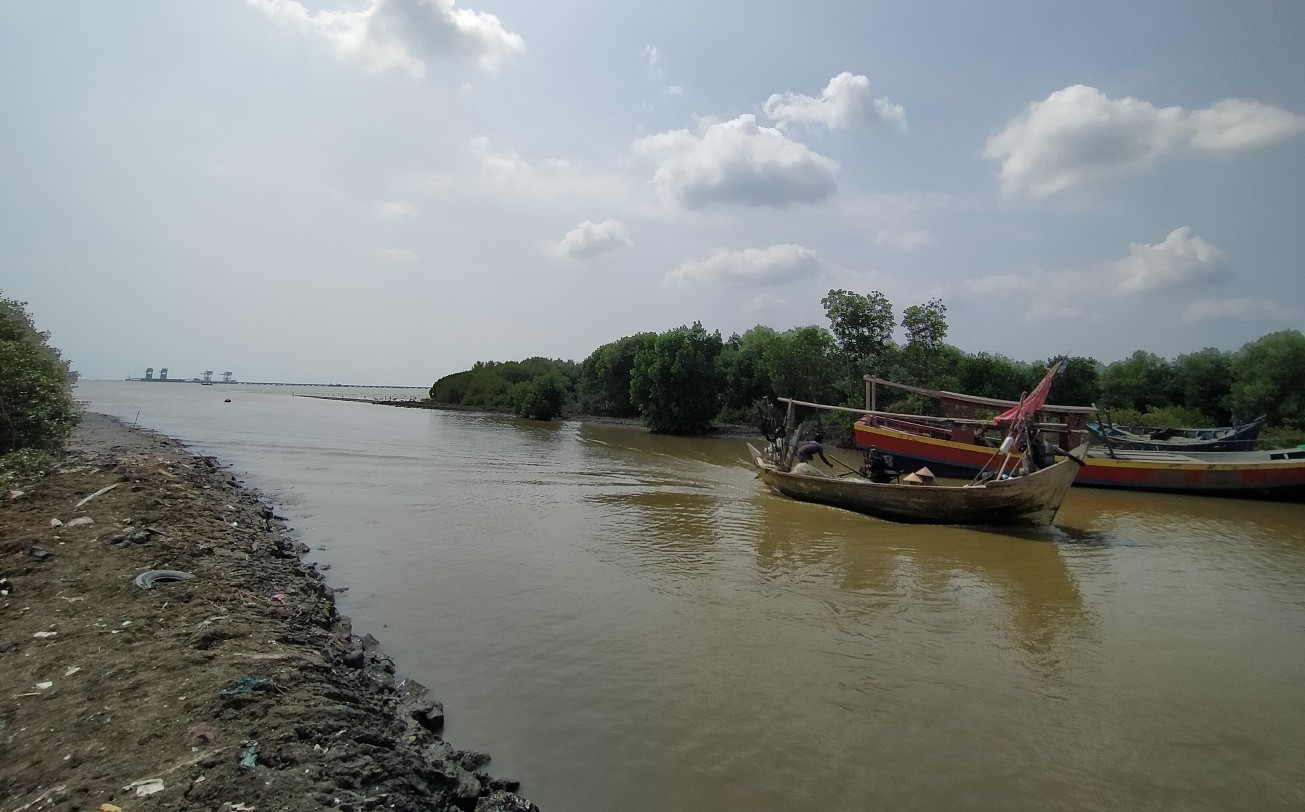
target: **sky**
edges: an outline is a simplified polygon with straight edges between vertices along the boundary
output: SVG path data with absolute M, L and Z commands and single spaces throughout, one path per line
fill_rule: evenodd
M 761 324 L 780 330 L 828 323 L 820 301 L 831 289 L 884 293 L 896 310 L 941 298 L 953 346 L 1032 362 L 1065 353 L 1115 362 L 1141 349 L 1169 358 L 1210 347 L 1233 351 L 1267 333 L 1305 325 L 1305 2 L 857 2 L 530 0 L 124 0 L 112 3 L 29 0 L 5 4 L 0 23 L 0 293 L 22 302 L 84 378 L 119 379 L 167 366 L 174 378 L 231 370 L 238 380 L 423 386 L 477 362 L 541 356 L 578 361 L 620 337 L 698 323 L 727 337 Z

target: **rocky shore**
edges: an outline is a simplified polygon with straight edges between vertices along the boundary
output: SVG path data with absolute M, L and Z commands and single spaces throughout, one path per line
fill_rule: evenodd
M 370 635 L 359 638 L 336 608 L 332 591 L 270 506 L 209 458 L 191 456 L 175 441 L 128 427 L 102 415 L 88 414 L 58 471 L 24 491 L 0 492 L 0 808 L 7 812 L 54 810 L 212 810 L 216 812 L 291 810 L 462 810 L 466 812 L 528 812 L 538 808 L 517 794 L 516 782 L 486 774 L 487 755 L 458 749 L 442 739 L 443 707 L 415 682 L 404 678 Z

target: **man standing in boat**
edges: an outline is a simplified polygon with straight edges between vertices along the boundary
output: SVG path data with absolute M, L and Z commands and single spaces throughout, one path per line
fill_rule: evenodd
M 794 469 L 794 473 L 805 473 L 819 475 L 824 474 L 810 464 L 817 455 L 826 466 L 832 468 L 832 464 L 823 453 L 823 434 L 818 432 L 812 439 L 804 441 L 798 444 L 795 450 L 796 452 L 797 464 Z M 799 471 L 797 467 L 805 465 L 808 470 Z
M 1040 429 L 1035 429 L 1030 433 L 1026 433 L 1027 440 L 1024 444 L 1023 455 L 1021 462 L 1021 474 L 1027 474 L 1048 467 L 1056 463 L 1056 453 L 1065 454 L 1064 450 L 1048 442 Z

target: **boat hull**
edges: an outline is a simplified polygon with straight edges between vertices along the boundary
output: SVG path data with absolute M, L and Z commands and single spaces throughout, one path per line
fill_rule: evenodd
M 1092 448 L 1073 483 L 1081 486 L 1177 493 L 1305 501 L 1305 452 L 1293 448 L 1274 452 L 1222 452 L 1209 454 L 1135 451 L 1119 452 L 1112 458 L 1104 448 Z M 903 470 L 925 464 L 938 475 L 967 477 L 1000 463 L 993 448 L 918 435 L 885 427 L 872 425 L 863 420 L 854 425 L 856 445 L 863 448 L 872 446 L 893 457 L 893 467 Z
M 1029 475 L 967 486 L 877 483 L 861 478 L 822 477 L 786 472 L 759 455 L 753 455 L 759 478 L 777 493 L 798 500 L 829 505 L 892 521 L 916 523 L 997 526 L 1044 526 L 1051 523 L 1081 464 L 1075 459 L 1067 459 Z
M 1188 452 L 1224 452 L 1252 450 L 1265 424 L 1266 418 L 1262 416 L 1253 421 L 1235 426 L 1204 429 L 1155 429 L 1127 426 L 1116 426 L 1104 427 L 1097 423 L 1088 423 L 1086 427 L 1095 442 L 1116 450 L 1134 450 Z M 1166 437 L 1156 437 L 1157 433 Z

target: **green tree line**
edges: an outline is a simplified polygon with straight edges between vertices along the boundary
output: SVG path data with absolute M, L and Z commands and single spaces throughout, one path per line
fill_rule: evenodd
M 19 481 L 36 476 L 44 469 L 78 424 L 79 412 L 70 392 L 76 376 L 58 350 L 49 344 L 49 334 L 37 329 L 24 303 L 0 296 L 0 485 L 8 487 Z
M 1012 400 L 1038 383 L 1050 360 L 1022 361 L 991 353 L 969 353 L 947 343 L 947 307 L 940 298 L 907 307 L 898 315 L 884 294 L 832 290 L 821 300 L 829 323 L 780 331 L 761 325 L 726 339 L 696 323 L 659 333 L 637 333 L 598 347 L 582 363 L 534 358 L 519 362 L 479 362 L 470 370 L 443 377 L 430 388 L 433 402 L 509 410 L 538 420 L 575 413 L 640 419 L 653 432 L 702 434 L 715 423 L 753 422 L 766 402 L 777 395 L 826 404 L 865 407 L 864 374 L 920 387 Z M 1234 352 L 1207 348 L 1169 360 L 1140 349 L 1128 358 L 1105 365 L 1092 357 L 1073 357 L 1053 385 L 1050 401 L 1066 405 L 1094 405 L 1115 422 L 1170 426 L 1224 425 L 1266 414 L 1270 427 L 1265 440 L 1282 443 L 1305 440 L 1305 336 L 1295 330 L 1270 333 Z M 883 389 L 880 409 L 925 414 L 936 405 L 921 397 Z M 905 341 L 893 339 L 900 326 Z

